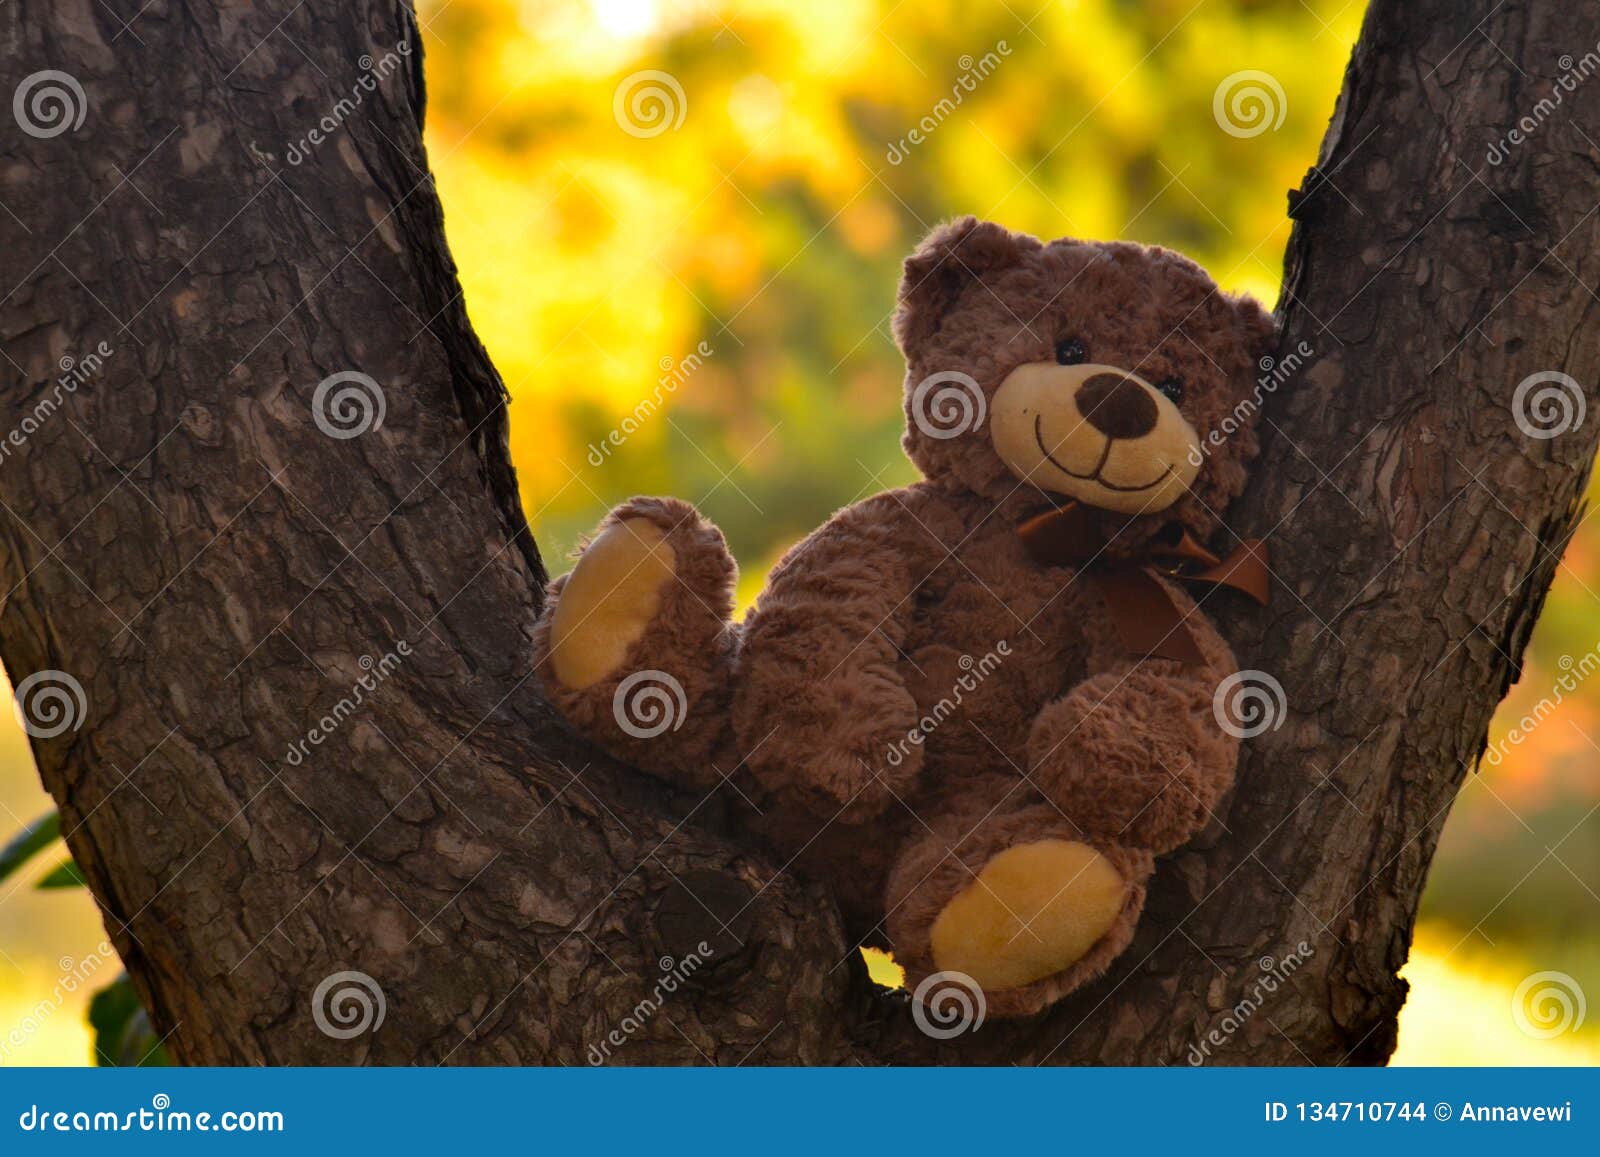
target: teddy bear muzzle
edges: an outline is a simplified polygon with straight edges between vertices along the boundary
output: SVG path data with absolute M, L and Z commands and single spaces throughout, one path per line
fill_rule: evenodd
M 1020 480 L 1099 508 L 1132 514 L 1164 510 L 1184 494 L 1198 473 L 1198 435 L 1173 402 L 1133 371 L 1100 364 L 1063 365 L 1040 362 L 1021 365 L 1006 376 L 991 401 L 991 438 L 1002 461 Z

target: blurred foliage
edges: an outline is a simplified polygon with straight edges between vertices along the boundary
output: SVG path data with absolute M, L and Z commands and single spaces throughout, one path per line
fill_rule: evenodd
M 526 509 L 553 568 L 611 504 L 633 493 L 672 493 L 694 501 L 724 528 L 744 566 L 747 599 L 779 551 L 851 500 L 914 477 L 899 448 L 901 363 L 887 329 L 901 260 L 934 222 L 969 211 L 1044 236 L 1121 237 L 1182 248 L 1226 285 L 1274 301 L 1288 229 L 1284 198 L 1314 160 L 1363 11 L 1357 0 L 923 0 L 743 0 L 669 5 L 633 0 L 420 0 L 428 86 L 427 141 L 470 314 L 513 393 L 512 442 Z M 1426 898 L 1397 1058 L 1414 1063 L 1595 1063 L 1598 1016 L 1578 1035 L 1536 1040 L 1515 1029 L 1507 1002 L 1530 971 L 1560 969 L 1600 1000 L 1600 746 L 1600 677 L 1468 779 L 1444 833 Z M 99 932 L 83 889 L 38 892 L 39 874 L 0 883 L 0 1033 L 32 1011 L 57 976 L 57 959 Z M 1553 690 L 1566 665 L 1600 646 L 1600 539 L 1587 521 L 1567 553 L 1517 687 L 1496 720 L 1494 742 Z M 124 977 L 96 997 L 88 1030 L 65 1011 L 46 1020 L 21 1057 L 98 1056 L 103 1064 L 164 1061 Z M 1212 106 L 1219 83 L 1245 69 L 1268 72 L 1282 88 L 1282 124 L 1248 137 L 1220 131 Z M 614 101 L 625 79 L 646 69 L 668 73 L 681 90 L 681 123 L 650 137 L 624 131 Z M 19 730 L 3 723 L 0 744 L 0 826 L 13 831 L 46 806 Z M 55 830 L 15 845 L 31 866 L 60 863 Z M 920 144 L 907 137 L 926 116 L 935 124 Z M 617 446 L 605 440 L 626 422 L 638 427 Z
M 526 508 L 554 564 L 614 501 L 635 492 L 670 492 L 698 502 L 728 535 L 747 572 L 763 573 L 777 552 L 852 499 L 914 477 L 899 450 L 901 361 L 887 329 L 902 259 L 935 222 L 967 211 L 1045 236 L 1125 237 L 1182 248 L 1210 267 L 1223 284 L 1274 300 L 1288 231 L 1284 199 L 1314 158 L 1362 12 L 1349 0 L 1223 2 L 1086 0 L 1037 6 L 931 0 L 916 5 L 837 0 L 676 5 L 454 0 L 427 5 L 428 142 L 470 311 L 514 395 L 512 438 Z M 1212 98 L 1222 79 L 1243 68 L 1269 71 L 1283 87 L 1281 126 L 1246 139 L 1219 130 Z M 645 139 L 624 131 L 613 103 L 626 78 L 645 69 L 668 73 L 681 88 L 681 125 Z M 715 351 L 652 419 L 596 467 L 587 452 L 653 391 L 664 361 L 679 362 L 703 340 Z M 925 116 L 937 122 L 922 144 L 904 143 Z
M 17 830 L 4 846 L 0 848 L 0 882 L 4 880 L 23 866 L 27 861 L 54 842 L 60 835 L 59 813 L 52 811 Z
M 94 1050 L 98 1065 L 112 1067 L 163 1067 L 172 1064 L 169 1055 L 152 1027 L 128 977 L 124 973 L 110 985 L 95 994 L 89 1003 L 88 1020 L 94 1034 Z
M 88 996 L 87 1020 L 92 1031 L 95 1063 L 107 1066 L 165 1066 L 171 1062 L 126 974 L 121 974 L 116 980 Z M 0 884 L 23 871 L 32 859 L 53 848 L 62 835 L 59 812 L 51 812 L 22 827 L 0 850 Z M 33 885 L 38 892 L 86 888 L 86 880 L 70 856 L 42 875 Z M 53 1009 L 49 1000 L 36 1004 L 16 1031 L 38 1031 L 41 1025 L 47 1026 Z M 65 958 L 57 965 L 76 979 L 81 971 L 73 959 Z M 78 986 L 57 984 L 56 991 L 78 992 Z M 0 1030 L 0 1044 L 10 1044 L 10 1034 Z

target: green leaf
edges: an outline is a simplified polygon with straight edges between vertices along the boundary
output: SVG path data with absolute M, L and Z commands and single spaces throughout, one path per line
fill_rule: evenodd
M 97 1048 L 113 1058 L 116 1050 L 103 1047 L 109 1041 L 113 1043 L 120 1041 L 121 1035 L 129 1020 L 140 1007 L 139 1001 L 126 974 L 122 973 L 108 985 L 94 994 L 90 1002 L 87 1015 L 89 1025 L 95 1031 Z
M 103 1067 L 164 1067 L 172 1064 L 169 1055 L 156 1036 L 126 973 L 94 995 L 89 1006 L 88 1021 L 95 1034 L 95 1050 L 96 1064 Z
M 36 886 L 36 890 L 47 890 L 80 887 L 86 886 L 86 882 L 74 860 L 68 858 L 39 881 Z
M 130 1020 L 125 1030 L 121 1044 L 125 1065 L 136 1067 L 170 1067 L 173 1063 L 164 1045 L 150 1024 L 146 1010 L 141 1006 Z
M 31 858 L 58 838 L 60 830 L 59 812 L 51 812 L 37 819 L 25 827 L 0 850 L 0 880 L 7 878 Z

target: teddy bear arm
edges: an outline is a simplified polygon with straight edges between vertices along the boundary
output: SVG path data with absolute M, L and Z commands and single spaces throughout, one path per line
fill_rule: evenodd
M 893 513 L 874 501 L 845 511 L 794 550 L 776 570 L 746 624 L 740 671 L 733 697 L 734 727 L 751 773 L 767 789 L 830 818 L 848 806 L 845 822 L 858 822 L 879 813 L 913 784 L 922 766 L 922 748 L 906 740 L 918 717 L 917 703 L 907 687 L 901 650 L 914 604 L 915 561 L 899 535 Z

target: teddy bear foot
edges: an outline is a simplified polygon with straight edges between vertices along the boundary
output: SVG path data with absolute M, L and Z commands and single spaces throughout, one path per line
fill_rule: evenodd
M 907 984 L 915 988 L 925 977 L 943 973 L 960 974 L 982 991 L 988 1017 L 1030 1016 L 1101 974 L 1132 939 L 1155 862 L 1148 852 L 1112 844 L 1093 846 L 1045 819 L 1039 808 L 993 818 L 954 847 L 932 836 L 902 858 L 891 881 L 888 929 L 897 957 L 907 966 Z M 975 875 L 967 865 L 982 865 Z
M 1116 848 L 1107 853 L 1075 840 L 1053 838 L 1013 846 L 990 858 L 975 880 L 946 904 L 930 928 L 929 941 L 935 970 L 965 973 L 983 990 L 990 1015 L 1004 1017 L 1033 1014 L 1100 974 L 1130 941 L 1144 903 L 1145 883 L 1153 867 L 1149 856 Z
M 971 885 L 952 898 L 935 920 L 929 936 L 935 969 L 965 973 L 987 992 L 1023 987 L 1063 971 L 1084 957 L 1108 932 L 1125 908 L 1129 884 L 1105 856 L 1084 843 L 1050 838 L 1012 847 L 991 858 Z

